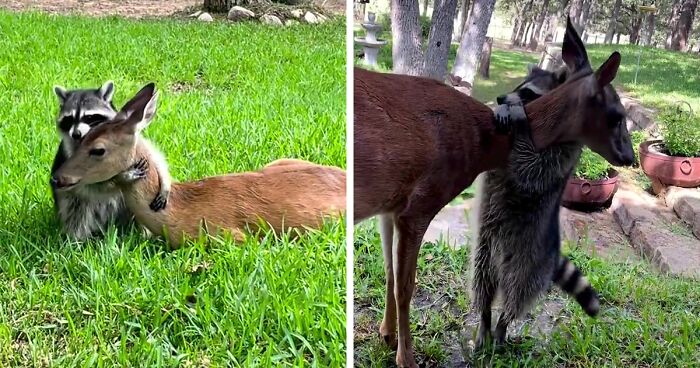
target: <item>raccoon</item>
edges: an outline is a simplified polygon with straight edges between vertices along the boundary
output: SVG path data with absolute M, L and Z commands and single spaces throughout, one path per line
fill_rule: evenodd
M 113 179 L 103 183 L 79 186 L 68 192 L 57 192 L 52 181 L 51 186 L 55 209 L 66 234 L 78 240 L 84 240 L 105 231 L 111 222 L 122 228 L 133 222 L 133 217 L 126 207 L 121 193 Z M 67 90 L 60 86 L 55 86 L 54 91 L 58 98 L 60 107 L 56 124 L 61 141 L 51 168 L 51 176 L 74 153 L 83 137 L 94 127 L 115 117 L 117 113 L 112 101 L 115 86 L 111 80 L 96 89 L 83 89 Z M 151 210 L 158 211 L 166 207 L 170 186 L 170 180 L 167 169 L 157 168 L 161 185 L 160 192 L 151 204 Z M 138 176 L 136 171 L 128 171 L 123 174 L 125 180 L 132 180 Z
M 554 282 L 575 298 L 589 316 L 595 316 L 599 310 L 599 300 L 596 292 L 577 268 L 565 257 L 560 254 L 560 236 L 559 219 L 560 201 L 567 180 L 577 162 L 582 149 L 581 144 L 562 144 L 537 152 L 532 142 L 523 105 L 539 97 L 564 82 L 566 78 L 566 68 L 554 73 L 531 66 L 527 77 L 512 93 L 498 98 L 499 107 L 495 112 L 495 118 L 512 124 L 514 144 L 510 154 L 508 168 L 488 171 L 477 195 L 479 225 L 475 229 L 477 239 L 473 262 L 473 302 L 475 309 L 482 314 L 475 348 L 480 348 L 491 335 L 491 305 L 499 289 L 503 295 L 503 308 L 494 333 L 497 346 L 505 342 L 508 324 L 525 312 L 536 299 Z

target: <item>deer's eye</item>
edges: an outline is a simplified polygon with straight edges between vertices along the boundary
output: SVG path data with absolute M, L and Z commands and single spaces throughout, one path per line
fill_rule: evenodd
M 103 148 L 94 148 L 89 151 L 89 155 L 99 157 L 104 155 L 105 153 L 105 149 Z

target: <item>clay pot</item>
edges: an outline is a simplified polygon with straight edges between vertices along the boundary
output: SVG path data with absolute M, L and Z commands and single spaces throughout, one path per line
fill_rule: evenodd
M 592 210 L 610 206 L 614 194 L 617 190 L 618 186 L 618 172 L 611 168 L 608 173 L 608 178 L 599 180 L 590 180 L 572 177 L 568 180 L 562 198 L 562 205 L 569 208 L 575 209 Z
M 688 188 L 692 188 L 700 186 L 700 157 L 690 157 L 670 156 L 667 152 L 663 141 L 659 140 L 650 140 L 641 143 L 639 149 L 641 166 L 645 174 L 654 182 L 660 183 L 664 185 L 670 185 Z

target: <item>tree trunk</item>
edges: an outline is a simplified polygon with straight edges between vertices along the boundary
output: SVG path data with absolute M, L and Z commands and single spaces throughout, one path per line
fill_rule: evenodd
M 418 1 L 411 1 L 391 0 L 391 22 L 392 44 L 393 71 L 398 74 L 421 75 L 423 68 L 421 46 L 421 29 L 419 19 L 419 6 Z
M 609 22 L 608 21 L 608 26 L 604 41 L 605 44 L 611 44 L 616 30 L 618 17 L 619 17 L 619 13 L 622 1 L 623 0 L 615 0 L 614 7 L 613 5 L 612 15 Z
M 470 4 L 470 0 L 462 0 L 460 13 L 459 23 L 458 21 L 459 27 L 457 33 L 457 41 L 461 41 L 462 38 L 465 31 L 465 27 L 469 16 Z
M 692 25 L 698 3 L 698 0 L 684 0 L 680 8 L 678 20 L 671 40 L 671 49 L 682 51 L 686 51 L 688 47 L 688 39 L 692 29 Z
M 557 13 L 550 16 L 548 20 L 547 30 L 542 39 L 545 43 L 548 42 L 554 42 L 558 25 L 559 19 L 561 15 L 561 11 L 558 11 Z
M 429 0 L 425 0 L 423 4 L 423 9 L 422 14 L 423 16 L 427 16 L 427 12 L 429 3 Z
M 630 28 L 629 43 L 636 45 L 639 41 L 639 37 L 643 19 L 641 13 L 640 14 L 636 8 L 633 14 L 632 22 Z
M 672 9 L 670 17 L 668 23 L 668 30 L 665 45 L 665 49 L 671 49 L 672 38 L 677 29 L 677 25 L 680 14 L 680 9 L 682 5 L 683 1 L 681 0 L 674 0 L 671 9 Z
M 511 35 L 511 45 L 515 45 L 517 40 L 517 36 L 520 32 L 520 28 L 524 26 L 523 25 L 522 16 L 519 15 L 515 20 L 513 29 Z
M 481 56 L 479 62 L 479 72 L 482 78 L 487 79 L 489 78 L 490 61 L 493 41 L 493 37 L 487 37 L 484 43 Z
M 212 12 L 223 13 L 227 13 L 231 8 L 234 4 L 234 0 L 204 0 L 203 5 L 204 9 Z
M 652 39 L 655 29 L 655 13 L 649 13 L 647 16 L 647 22 L 646 20 L 647 26 L 646 24 L 647 28 L 642 44 L 645 46 L 650 46 L 652 41 Z
M 435 0 L 428 43 L 424 63 L 424 71 L 422 75 L 442 81 L 446 80 L 448 59 L 454 25 L 454 21 L 457 5 L 457 0 Z
M 452 74 L 462 79 L 462 81 L 473 85 L 476 68 L 481 53 L 495 5 L 495 0 L 474 0 L 472 13 L 469 20 L 469 26 L 466 34 L 460 43 L 453 69 Z
M 530 39 L 530 43 L 529 48 L 532 50 L 536 50 L 538 45 L 538 40 L 541 39 L 540 36 L 542 31 L 543 25 L 545 22 L 546 15 L 548 14 L 549 0 L 543 0 L 542 8 L 541 9 L 536 20 L 535 21 L 536 27 Z
M 617 33 L 616 38 L 616 44 L 620 44 L 620 41 L 621 33 Z
M 589 15 L 593 0 L 583 0 L 581 13 L 578 20 L 578 24 L 580 28 L 578 30 L 580 36 L 584 33 L 589 19 Z
M 579 35 L 581 34 L 581 26 L 579 22 L 583 11 L 584 0 L 571 0 L 569 14 L 572 22 Z
M 534 0 L 528 0 L 519 8 L 515 23 L 511 37 L 511 44 L 517 46 L 522 36 L 526 26 L 527 20 L 526 14 L 529 12 L 532 7 Z
M 522 36 L 518 41 L 518 45 L 520 46 L 524 46 L 526 45 L 526 41 L 531 30 L 533 26 L 533 24 L 532 22 L 528 22 L 524 32 Z

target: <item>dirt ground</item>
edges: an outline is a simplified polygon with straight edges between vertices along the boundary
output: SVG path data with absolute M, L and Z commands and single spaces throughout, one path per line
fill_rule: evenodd
M 0 0 L 0 8 L 10 9 L 14 11 L 29 10 L 37 10 L 50 13 L 62 14 L 73 13 L 95 16 L 103 16 L 114 15 L 137 18 L 148 17 L 161 17 L 170 16 L 202 4 L 203 0 L 82 0 Z M 346 0 L 314 0 L 314 3 L 335 14 L 341 14 L 345 12 Z

